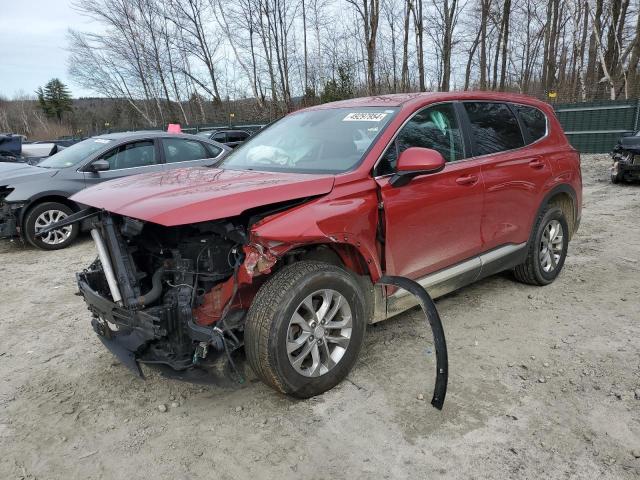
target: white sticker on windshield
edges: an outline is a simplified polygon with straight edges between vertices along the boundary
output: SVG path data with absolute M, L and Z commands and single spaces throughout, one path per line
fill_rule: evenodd
M 374 112 L 376 113 L 362 112 L 356 113 L 349 113 L 344 117 L 343 121 L 360 121 L 375 122 L 379 122 L 384 119 L 387 115 L 387 113 L 382 113 Z
M 110 141 L 111 140 L 98 138 L 94 140 L 95 143 L 99 143 L 104 144 L 110 143 Z

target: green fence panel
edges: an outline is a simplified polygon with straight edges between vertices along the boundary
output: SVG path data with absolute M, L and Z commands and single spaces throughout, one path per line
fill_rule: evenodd
M 609 101 L 603 100 L 579 103 L 552 104 L 557 116 L 571 144 L 582 153 L 609 153 L 623 133 L 636 131 L 640 129 L 640 99 L 619 101 Z M 246 130 L 253 133 L 265 125 L 257 122 L 253 124 L 236 124 L 232 125 L 219 123 L 183 126 L 182 130 L 186 133 L 197 133 L 203 131 L 232 128 Z
M 627 100 L 625 101 L 597 101 L 586 103 L 560 104 L 554 105 L 556 115 L 572 145 L 582 153 L 609 153 L 623 133 L 636 131 L 639 127 L 640 100 Z

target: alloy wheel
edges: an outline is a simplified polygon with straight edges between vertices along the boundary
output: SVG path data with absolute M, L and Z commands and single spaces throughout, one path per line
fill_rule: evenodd
M 549 273 L 555 270 L 562 256 L 564 246 L 563 235 L 564 234 L 562 226 L 558 220 L 551 220 L 545 227 L 541 240 L 540 245 L 539 257 L 542 270 L 547 273 Z
M 65 212 L 58 210 L 46 210 L 37 217 L 35 223 L 35 231 L 36 233 L 45 228 L 64 219 L 68 216 Z M 73 228 L 72 224 L 49 232 L 41 238 L 42 242 L 49 245 L 56 245 L 64 242 L 70 237 Z
M 328 289 L 321 289 L 307 296 L 296 309 L 288 325 L 286 348 L 289 360 L 294 369 L 300 374 L 307 377 L 318 377 L 325 374 L 334 368 L 343 357 L 349 345 L 352 331 L 352 314 L 350 306 L 342 294 L 334 290 Z

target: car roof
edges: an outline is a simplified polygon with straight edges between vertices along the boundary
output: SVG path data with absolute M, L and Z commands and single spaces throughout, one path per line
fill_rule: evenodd
M 330 108 L 385 107 L 393 108 L 398 107 L 408 108 L 418 104 L 424 104 L 426 100 L 433 102 L 463 100 L 483 100 L 498 101 L 529 104 L 539 106 L 547 104 L 534 98 L 524 95 L 513 93 L 478 91 L 456 92 L 430 92 L 408 93 L 392 94 L 355 98 L 333 102 L 311 107 L 303 110 L 316 110 Z
M 130 140 L 138 138 L 172 138 L 176 137 L 179 138 L 192 139 L 194 135 L 181 133 L 169 133 L 165 131 L 157 130 L 150 130 L 146 131 L 141 131 L 121 132 L 98 135 L 91 138 L 100 138 L 112 140 Z

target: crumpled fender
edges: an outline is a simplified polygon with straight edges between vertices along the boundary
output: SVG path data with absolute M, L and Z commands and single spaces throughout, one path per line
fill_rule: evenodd
M 324 197 L 283 212 L 268 217 L 253 225 L 250 231 L 250 242 L 245 248 L 246 257 L 242 267 L 249 276 L 270 272 L 271 268 L 279 258 L 291 249 L 306 245 L 322 244 L 351 245 L 363 258 L 372 281 L 376 282 L 382 275 L 381 264 L 376 245 L 376 228 L 378 221 L 376 189 L 372 189 L 364 194 L 361 190 L 356 194 L 336 199 Z

